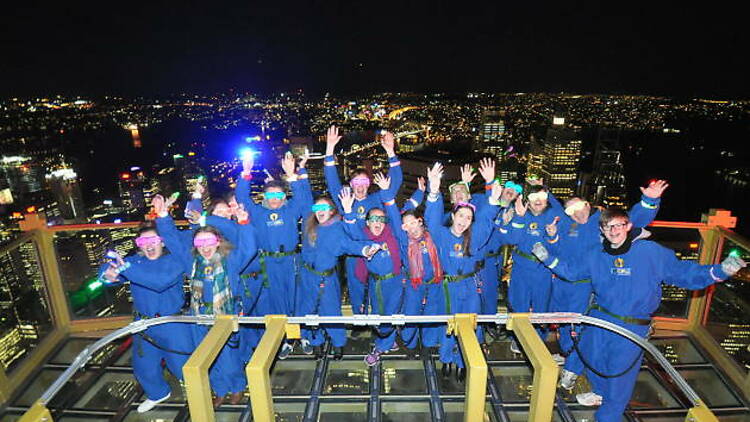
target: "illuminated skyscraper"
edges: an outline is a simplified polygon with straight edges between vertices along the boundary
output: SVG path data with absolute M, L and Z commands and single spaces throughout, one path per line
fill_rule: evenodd
M 144 191 L 145 183 L 145 174 L 139 169 L 135 171 L 122 172 L 119 176 L 118 184 L 120 195 L 124 208 L 129 212 L 145 209 L 146 203 Z
M 565 125 L 564 119 L 556 117 L 553 121 L 553 125 L 548 129 L 542 147 L 542 153 L 543 157 L 541 177 L 554 195 L 561 200 L 565 200 L 575 195 L 577 190 L 578 168 L 581 157 L 582 142 L 578 133 Z
M 596 204 L 600 204 L 606 207 L 615 207 L 626 208 L 627 204 L 627 196 L 623 164 L 621 160 L 621 152 L 615 140 L 600 140 L 597 144 L 594 160 L 594 170 L 591 181 L 592 191 L 592 199 Z
M 505 123 L 503 119 L 506 112 L 497 110 L 488 110 L 483 113 L 481 125 L 479 133 L 479 147 L 482 152 L 490 154 L 496 157 L 500 156 L 505 148 L 504 139 L 506 131 Z
M 65 168 L 52 171 L 46 175 L 47 183 L 53 194 L 57 202 L 62 218 L 69 220 L 79 220 L 82 222 L 86 217 L 85 209 L 81 190 L 77 174 L 71 168 Z
M 141 148 L 142 144 L 139 132 L 138 126 L 134 124 L 128 126 L 129 131 L 130 129 L 132 140 L 132 144 L 134 148 Z

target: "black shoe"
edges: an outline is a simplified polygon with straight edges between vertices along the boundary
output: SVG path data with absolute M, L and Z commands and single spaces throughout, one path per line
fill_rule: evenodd
M 449 377 L 451 372 L 451 368 L 452 364 L 448 363 L 444 363 L 442 364 L 441 373 L 443 377 Z
M 459 382 L 464 382 L 466 377 L 466 368 L 457 368 L 456 373 L 456 380 Z
M 318 360 L 322 359 L 324 355 L 323 348 L 320 346 L 314 346 L 313 349 L 313 353 L 316 360 Z
M 336 360 L 340 360 L 342 359 L 344 354 L 343 347 L 333 347 L 334 354 L 333 355 L 333 359 Z

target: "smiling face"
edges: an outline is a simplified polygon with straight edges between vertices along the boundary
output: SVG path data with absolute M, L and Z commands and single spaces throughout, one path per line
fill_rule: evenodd
M 196 249 L 201 256 L 207 260 L 211 259 L 214 255 L 218 249 L 219 245 L 219 240 L 216 235 L 210 232 L 204 232 L 198 232 L 194 237 L 194 245 Z
M 419 239 L 423 236 L 424 232 L 424 228 L 422 219 L 410 214 L 402 216 L 402 229 L 407 232 L 408 236 L 412 239 Z
M 373 235 L 378 236 L 383 233 L 386 224 L 383 220 L 385 219 L 385 214 L 382 210 L 378 209 L 372 209 L 368 214 L 366 224 L 370 231 Z
M 333 204 L 328 201 L 324 199 L 320 199 L 315 202 L 316 205 L 321 204 L 329 205 L 329 209 L 316 211 L 315 210 L 314 214 L 319 224 L 323 224 L 331 219 L 335 213 L 333 206 Z
M 613 247 L 619 247 L 627 238 L 629 232 L 632 228 L 632 224 L 626 218 L 620 217 L 614 217 L 606 223 L 600 226 L 600 229 L 607 240 L 611 243 Z
M 225 202 L 221 201 L 214 204 L 211 214 L 217 216 L 229 219 L 233 215 L 230 206 Z
M 467 186 L 463 184 L 456 184 L 451 186 L 450 191 L 450 200 L 453 205 L 460 202 L 469 202 L 470 196 Z
M 350 187 L 352 188 L 352 192 L 356 200 L 364 200 L 367 196 L 369 187 L 371 182 L 366 172 L 359 172 L 355 173 L 350 181 Z
M 565 212 L 577 223 L 582 225 L 587 223 L 590 215 L 591 208 L 588 202 L 576 197 L 569 199 L 565 204 Z
M 500 199 L 501 203 L 503 206 L 507 206 L 514 201 L 515 201 L 519 194 L 518 193 L 515 189 L 509 188 L 504 188 Z
M 147 230 L 140 233 L 138 237 L 141 238 L 148 239 L 151 241 L 144 242 L 139 248 L 141 252 L 147 259 L 151 260 L 155 260 L 162 256 L 163 252 L 164 245 L 160 238 L 155 230 Z
M 283 205 L 285 201 L 285 197 L 277 198 L 269 198 L 267 195 L 265 199 L 270 209 L 278 209 Z M 271 196 L 278 196 L 279 193 L 284 193 L 283 189 L 276 187 L 268 187 L 264 192 L 267 194 L 271 193 Z
M 473 220 L 473 212 L 471 208 L 467 207 L 460 207 L 452 213 L 452 221 L 451 230 L 455 235 L 459 235 L 463 234 L 466 230 L 470 228 Z
M 528 200 L 529 209 L 533 215 L 540 215 L 547 208 L 548 204 L 548 196 L 546 191 L 538 191 L 540 192 L 531 193 L 527 196 Z

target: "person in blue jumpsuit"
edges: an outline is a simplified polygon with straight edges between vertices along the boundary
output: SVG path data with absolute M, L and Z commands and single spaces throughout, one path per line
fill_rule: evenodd
M 359 255 L 367 257 L 372 256 L 380 247 L 377 243 L 366 241 L 355 241 L 346 232 L 332 200 L 328 198 L 320 198 L 315 202 L 305 222 L 301 255 L 302 263 L 299 292 L 295 312 L 296 316 L 314 315 L 329 316 L 341 316 L 341 288 L 336 269 L 337 257 L 344 255 Z M 306 326 L 302 326 L 302 335 L 314 348 L 316 357 L 322 357 L 321 347 L 325 341 L 326 333 L 330 339 L 333 349 L 334 359 L 341 359 L 343 355 L 343 347 L 346 343 L 346 334 L 344 325 L 323 325 L 316 330 Z
M 596 302 L 591 308 L 589 315 L 615 324 L 646 338 L 650 327 L 652 314 L 657 310 L 661 300 L 661 282 L 693 290 L 702 289 L 714 283 L 729 278 L 746 265 L 741 259 L 730 256 L 719 265 L 700 265 L 690 261 L 678 260 L 673 251 L 651 241 L 642 240 L 641 236 L 645 231 L 640 229 L 632 230 L 633 226 L 626 212 L 618 209 L 608 209 L 601 213 L 599 224 L 605 238 L 599 248 L 590 251 L 582 262 L 566 260 L 551 255 L 541 241 L 533 246 L 533 253 L 555 273 L 568 280 L 591 279 Z M 592 392 L 577 394 L 577 400 L 583 405 L 601 405 L 594 415 L 598 422 L 619 422 L 631 396 L 641 367 L 642 353 L 638 345 L 616 333 L 588 325 L 581 333 L 580 350 L 589 354 L 580 358 L 588 364 L 585 372 L 593 388 Z
M 560 219 L 563 214 L 562 206 L 546 188 L 540 184 L 533 184 L 527 192 L 527 204 L 522 204 L 517 200 L 516 212 L 511 224 L 508 234 L 509 243 L 516 245 L 512 256 L 513 265 L 508 292 L 509 312 L 534 312 L 541 313 L 549 311 L 552 283 L 552 273 L 531 254 L 531 249 L 534 244 L 545 239 L 545 227 L 554 221 Z M 517 342 L 513 339 L 510 344 L 510 348 L 515 354 L 520 352 Z M 541 327 L 537 329 L 543 340 L 546 336 L 547 330 Z
M 197 315 L 206 314 L 211 315 L 234 314 L 239 313 L 242 291 L 239 280 L 240 272 L 256 254 L 255 235 L 253 227 L 248 224 L 238 226 L 234 221 L 216 216 L 209 216 L 206 220 L 207 225 L 196 230 L 191 243 L 187 243 L 175 226 L 165 207 L 161 196 L 157 195 L 152 202 L 158 217 L 156 221 L 158 229 L 170 251 L 180 259 L 184 273 L 190 277 L 190 309 L 192 314 Z M 231 393 L 230 403 L 236 404 L 240 402 L 246 383 L 243 367 L 243 359 L 240 353 L 238 336 L 232 335 L 217 357 L 209 372 L 211 386 L 215 393 L 214 406 L 218 407 L 223 401 L 226 394 Z M 208 331 L 208 327 L 193 325 L 193 338 L 196 346 L 202 341 Z M 221 232 L 236 235 L 238 240 L 234 248 L 222 237 Z M 247 215 L 238 217 L 239 220 L 247 221 Z
M 308 214 L 312 203 L 312 193 L 305 168 L 306 158 L 301 160 L 299 171 L 295 173 L 295 159 L 291 153 L 286 153 L 281 164 L 293 194 L 291 199 L 286 199 L 285 183 L 275 180 L 267 182 L 264 188 L 264 198 L 261 204 L 254 203 L 250 196 L 250 176 L 253 163 L 252 154 L 243 155 L 243 172 L 236 185 L 235 194 L 238 201 L 250 213 L 250 220 L 255 229 L 258 248 L 258 255 L 243 272 L 243 278 L 249 285 L 250 294 L 245 295 L 245 310 L 250 314 L 260 315 L 271 314 L 293 315 L 295 311 L 295 304 L 297 292 L 297 277 L 299 273 L 297 247 L 300 241 L 299 230 L 299 221 Z M 284 341 L 278 357 L 284 359 L 293 351 L 293 343 Z M 310 354 L 314 351 L 306 338 L 300 341 L 303 353 Z
M 445 303 L 442 285 L 443 273 L 435 243 L 429 232 L 425 229 L 422 216 L 414 209 L 407 210 L 401 214 L 394 199 L 388 196 L 390 179 L 376 175 L 375 181 L 381 188 L 380 192 L 389 222 L 399 243 L 402 262 L 409 276 L 409 282 L 405 290 L 403 313 L 407 315 L 439 315 L 445 313 Z M 409 356 L 416 349 L 420 338 L 423 347 L 438 347 L 446 327 L 436 324 L 406 324 L 400 331 L 401 338 L 407 348 Z
M 383 206 L 378 195 L 368 195 L 368 191 L 371 181 L 365 169 L 357 169 L 353 174 L 349 184 L 354 194 L 355 200 L 353 206 L 353 211 L 359 225 L 364 227 L 364 221 L 370 209 Z M 336 204 L 341 214 L 345 213 L 338 198 L 342 185 L 337 171 L 334 154 L 335 148 L 341 138 L 337 128 L 333 126 L 327 131 L 326 142 L 326 154 L 324 160 L 324 172 L 328 191 Z M 364 284 L 358 282 L 355 273 L 357 258 L 346 258 L 347 287 L 352 311 L 356 314 L 364 313 L 364 301 L 365 288 Z M 403 181 L 403 175 L 399 160 L 395 153 L 395 137 L 390 133 L 386 132 L 381 139 L 381 144 L 386 152 L 390 168 L 389 175 L 392 180 L 390 190 L 395 198 Z
M 475 221 L 475 207 L 467 203 L 458 203 L 453 208 L 451 226 L 443 226 L 443 201 L 439 191 L 443 170 L 442 165 L 438 163 L 428 170 L 429 191 L 425 216 L 427 226 L 437 246 L 444 274 L 442 286 L 445 297 L 445 310 L 446 314 L 465 313 L 477 313 L 481 310 L 480 295 L 482 283 L 476 271 L 477 262 L 483 258 L 486 245 L 492 229 L 492 220 L 497 213 L 497 200 L 500 194 L 500 189 L 494 189 L 488 199 L 488 204 L 478 208 Z M 445 335 L 441 340 L 440 355 L 444 375 L 450 374 L 450 365 L 454 364 L 460 369 L 457 373 L 459 379 L 463 379 L 465 375 L 464 363 L 454 336 Z
M 163 243 L 154 226 L 146 224 L 139 229 L 135 241 L 140 253 L 123 259 L 117 257 L 117 261 L 103 265 L 100 271 L 100 277 L 108 284 L 115 284 L 129 281 L 136 321 L 163 316 L 179 315 L 185 302 L 183 290 L 183 269 L 180 261 L 176 254 L 165 253 Z M 151 327 L 133 337 L 132 356 L 134 376 L 142 387 L 147 399 L 139 405 L 137 411 L 141 413 L 151 410 L 155 405 L 168 399 L 171 394 L 170 386 L 164 378 L 161 361 L 164 360 L 170 372 L 179 379 L 183 379 L 182 368 L 194 349 L 190 334 L 190 326 L 182 323 L 167 323 Z
M 597 248 L 601 243 L 601 233 L 598 226 L 601 213 L 598 209 L 592 209 L 587 201 L 574 197 L 565 202 L 565 217 L 557 223 L 546 227 L 549 238 L 549 249 L 564 260 L 572 262 L 581 262 L 590 251 Z M 568 280 L 554 276 L 550 312 L 569 312 L 584 313 L 589 305 L 592 292 L 590 279 L 578 280 Z M 664 180 L 651 181 L 647 188 L 642 188 L 642 199 L 629 210 L 630 221 L 637 227 L 645 227 L 654 220 L 658 212 L 661 196 L 668 185 Z M 566 357 L 565 364 L 560 377 L 560 383 L 563 388 L 572 389 L 578 376 L 582 373 L 584 365 L 580 360 L 573 346 L 570 325 L 561 325 L 558 330 L 562 355 Z
M 380 208 L 371 208 L 367 215 L 365 228 L 359 225 L 353 212 L 353 196 L 347 188 L 340 193 L 340 202 L 345 212 L 344 219 L 346 229 L 353 239 L 363 241 L 367 240 L 380 244 L 381 248 L 368 260 L 361 259 L 355 265 L 355 276 L 357 281 L 366 285 L 366 298 L 364 313 L 383 315 L 403 314 L 404 296 L 407 281 L 402 266 L 400 246 L 388 222 L 384 210 Z M 368 366 L 374 366 L 379 362 L 381 354 L 385 353 L 395 347 L 397 331 L 395 326 L 388 324 L 380 324 L 375 331 L 377 335 L 373 349 L 364 359 Z

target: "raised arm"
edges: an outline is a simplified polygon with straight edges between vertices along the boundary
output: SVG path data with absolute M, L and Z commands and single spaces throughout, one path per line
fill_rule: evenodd
M 332 126 L 327 130 L 326 141 L 326 154 L 324 158 L 324 175 L 329 193 L 336 203 L 337 207 L 341 210 L 341 205 L 338 199 L 338 196 L 342 188 L 342 185 L 339 177 L 334 154 L 336 145 L 339 143 L 342 137 L 339 135 L 339 131 L 336 126 Z
M 337 198 L 339 201 L 343 215 L 343 229 L 346 234 L 353 239 L 358 240 L 363 240 L 367 239 L 363 227 L 359 224 L 357 224 L 357 218 L 353 211 L 354 196 L 349 188 L 341 190 Z
M 390 168 L 388 176 L 390 177 L 391 181 L 389 189 L 391 198 L 396 198 L 403 182 L 403 171 L 399 160 L 395 153 L 395 136 L 390 132 L 386 132 L 381 139 L 381 144 L 387 155 Z
M 487 203 L 477 208 L 476 213 L 475 220 L 471 228 L 472 231 L 471 254 L 479 253 L 487 244 L 494 227 L 494 220 L 498 213 L 499 209 L 499 199 L 502 188 L 498 183 L 494 183 L 491 195 L 486 198 Z
M 742 259 L 729 255 L 721 264 L 715 265 L 700 265 L 692 261 L 680 260 L 676 257 L 674 251 L 657 244 L 653 244 L 655 252 L 661 264 L 663 282 L 692 290 L 697 290 L 702 289 L 716 282 L 725 281 L 747 265 Z
M 665 189 L 669 186 L 667 182 L 663 180 L 655 180 L 650 182 L 648 187 L 645 188 L 641 187 L 642 195 L 641 200 L 632 207 L 629 212 L 629 216 L 631 221 L 635 227 L 645 227 L 655 219 L 659 209 L 661 197 Z
M 374 176 L 374 183 L 380 187 L 381 189 L 379 193 L 382 204 L 383 203 L 387 218 L 397 240 L 402 245 L 408 244 L 408 240 L 402 226 L 401 214 L 397 207 L 395 199 L 391 196 L 390 190 L 388 189 L 390 182 L 390 177 L 386 178 L 380 172 Z
M 252 179 L 252 169 L 254 165 L 253 153 L 249 152 L 242 155 L 242 160 L 243 170 L 240 176 L 237 180 L 235 190 L 235 197 L 238 203 L 243 205 L 245 209 L 250 213 L 252 213 L 253 209 L 260 206 L 254 202 L 250 196 L 250 182 Z
M 427 199 L 425 214 L 425 223 L 432 234 L 438 234 L 443 224 L 443 216 L 444 204 L 440 189 L 441 180 L 443 175 L 443 166 L 439 163 L 435 163 L 432 167 L 428 169 L 428 179 L 429 193 Z
M 591 259 L 597 255 L 593 254 L 586 254 L 584 262 L 575 262 L 552 255 L 547 248 L 542 242 L 536 242 L 532 248 L 532 253 L 548 268 L 557 275 L 567 280 L 581 280 L 591 278 Z
M 307 172 L 303 166 L 306 159 L 301 160 L 301 166 L 297 172 L 295 172 L 295 166 L 294 157 L 290 154 L 286 154 L 282 162 L 282 166 L 287 176 L 287 180 L 290 184 L 293 196 L 289 201 L 289 205 L 292 210 L 296 218 L 304 218 L 309 213 L 313 203 L 312 191 L 310 186 Z
M 426 188 L 426 182 L 424 178 L 420 176 L 417 180 L 418 187 L 413 193 L 411 197 L 409 198 L 401 209 L 402 213 L 410 210 L 417 209 L 423 201 Z

